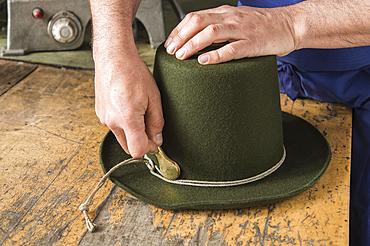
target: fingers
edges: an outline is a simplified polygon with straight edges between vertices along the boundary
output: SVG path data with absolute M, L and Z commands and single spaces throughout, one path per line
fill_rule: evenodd
M 196 34 L 202 30 L 207 26 L 211 24 L 221 22 L 222 16 L 214 13 L 200 14 L 199 12 L 195 12 L 187 15 L 184 19 L 171 33 L 166 42 L 166 51 L 170 54 L 175 54 L 179 48 L 180 48 L 191 38 Z
M 182 28 L 188 24 L 189 20 L 196 21 L 193 19 L 199 18 L 194 16 L 199 15 L 201 15 L 209 13 L 221 13 L 226 11 L 230 6 L 220 6 L 220 7 L 212 9 L 208 9 L 194 12 L 192 12 L 186 15 L 182 21 L 175 27 L 169 35 L 164 45 L 165 48 L 167 48 L 174 38 L 179 32 Z
M 183 20 L 172 30 L 167 39 L 165 42 L 164 47 L 167 48 L 172 41 L 173 40 L 173 36 L 174 38 L 185 24 L 186 26 L 186 24 L 189 20 L 189 14 L 187 14 Z
M 196 53 L 201 50 L 205 48 L 213 43 L 218 43 L 222 41 L 230 40 L 236 37 L 237 33 L 233 25 L 215 24 L 211 24 L 198 33 L 183 45 L 183 47 L 179 49 L 176 53 L 175 57 L 182 60 L 188 58 Z
M 243 57 L 249 56 L 253 56 L 252 52 L 248 55 L 244 50 L 248 49 L 247 42 L 243 41 L 236 41 L 231 43 L 230 43 L 216 50 L 211 51 L 203 54 L 198 57 L 198 62 L 203 65 L 208 64 L 215 64 L 224 62 L 229 61 L 235 59 L 239 59 Z
M 149 99 L 148 109 L 147 110 L 145 116 L 145 120 L 146 130 L 150 140 L 157 146 L 161 146 L 163 141 L 162 133 L 163 125 L 164 127 L 164 122 L 162 108 L 160 98 L 160 96 L 156 96 Z
M 183 20 L 174 28 L 168 37 L 164 45 L 165 49 L 166 48 L 171 44 L 173 40 L 176 40 L 176 37 L 185 26 L 195 24 L 199 21 L 201 22 L 201 20 L 203 16 L 208 17 L 203 19 L 207 20 L 212 22 L 210 23 L 216 23 L 216 21 L 220 18 L 216 19 L 216 20 L 209 15 L 214 14 L 226 13 L 232 11 L 235 7 L 224 5 L 219 7 L 210 9 L 202 10 L 194 12 L 187 14 Z M 211 16 L 214 17 L 215 15 Z
M 129 152 L 133 158 L 139 158 L 143 156 L 148 150 L 153 148 L 152 144 L 149 140 L 145 130 L 144 115 L 140 115 L 133 113 L 126 116 L 125 119 L 122 123 L 123 128 L 126 136 L 127 144 Z
M 189 13 L 174 29 L 169 36 L 165 43 L 166 50 L 170 54 L 175 54 L 177 59 L 186 59 L 193 55 L 200 50 L 214 43 L 218 43 L 224 41 L 237 39 L 238 31 L 233 20 L 236 8 L 229 6 L 221 6 L 221 7 L 205 10 Z
M 162 143 L 162 135 L 163 121 L 162 112 L 160 109 L 160 112 L 154 113 L 149 118 L 150 126 L 151 139 L 149 139 L 147 134 L 145 130 L 144 117 L 131 116 L 129 120 L 124 120 L 122 126 L 119 127 L 114 124 L 108 124 L 108 126 L 115 136 L 118 142 L 125 152 L 130 155 L 134 158 L 140 158 L 145 154 L 149 152 L 155 151 Z

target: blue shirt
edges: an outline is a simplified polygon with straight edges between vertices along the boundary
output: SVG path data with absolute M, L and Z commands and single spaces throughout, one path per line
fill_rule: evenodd
M 339 71 L 352 70 L 360 68 L 370 64 L 370 46 L 364 46 L 362 47 L 334 49 L 303 49 L 292 52 L 288 56 L 279 57 L 278 60 L 292 64 L 303 71 Z M 290 5 L 302 2 L 302 0 L 239 0 L 239 6 L 247 6 L 265 8 L 270 8 Z

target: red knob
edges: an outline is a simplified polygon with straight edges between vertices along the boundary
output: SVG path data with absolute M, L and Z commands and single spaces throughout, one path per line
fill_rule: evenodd
M 33 17 L 37 19 L 42 19 L 44 17 L 44 13 L 42 9 L 40 8 L 35 8 L 34 10 L 33 8 L 32 15 Z

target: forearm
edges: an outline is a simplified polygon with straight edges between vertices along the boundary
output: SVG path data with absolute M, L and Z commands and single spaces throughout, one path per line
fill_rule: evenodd
M 309 0 L 287 7 L 292 16 L 293 28 L 296 39 L 296 49 L 307 48 L 345 48 L 350 47 L 370 45 L 370 0 Z
M 95 64 L 95 105 L 96 113 L 100 121 L 110 129 L 123 149 L 134 158 L 140 158 L 146 153 L 155 151 L 162 143 L 162 129 L 164 124 L 159 91 L 152 75 L 145 64 L 140 58 L 136 48 L 132 31 L 132 22 L 139 4 L 139 0 L 90 0 L 93 23 L 93 53 Z
M 134 40 L 132 29 L 132 22 L 139 4 L 140 0 L 107 0 L 103 1 L 99 0 L 90 0 L 93 26 L 93 56 L 96 64 L 104 63 L 107 61 L 115 61 L 119 62 L 138 56 Z

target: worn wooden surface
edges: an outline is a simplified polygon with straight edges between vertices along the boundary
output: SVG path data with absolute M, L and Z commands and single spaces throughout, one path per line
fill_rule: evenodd
M 0 60 L 0 96 L 3 94 L 16 84 L 21 80 L 31 73 L 36 67 L 35 65 L 25 64 L 21 62 L 14 62 L 10 63 L 2 60 Z
M 102 174 L 98 161 L 98 146 L 107 129 L 99 124 L 94 112 L 93 75 L 90 71 L 67 70 L 41 66 L 24 78 L 22 74 L 9 76 L 9 80 L 19 82 L 0 97 L 0 190 L 0 244 L 11 245 L 162 245 L 348 245 L 349 174 L 351 127 L 351 111 L 341 106 L 305 100 L 290 101 L 286 96 L 282 95 L 282 110 L 301 116 L 316 126 L 324 133 L 331 145 L 333 156 L 328 170 L 314 187 L 295 197 L 268 207 L 221 211 L 196 211 L 174 212 L 160 209 L 137 200 L 108 182 L 98 194 L 91 208 L 96 210 L 96 223 L 100 226 L 98 231 L 92 234 L 86 232 L 83 218 L 77 208 L 96 183 Z M 19 66 L 12 62 L 0 62 L 0 83 L 5 83 L 6 67 Z M 142 53 L 152 62 L 152 54 L 144 51 Z M 18 71 L 23 71 L 29 69 L 25 67 Z

